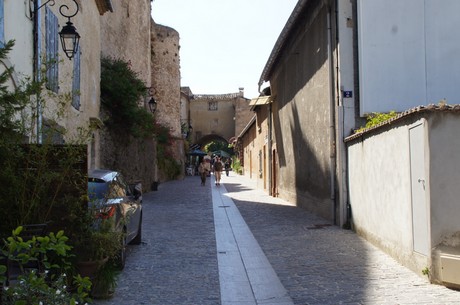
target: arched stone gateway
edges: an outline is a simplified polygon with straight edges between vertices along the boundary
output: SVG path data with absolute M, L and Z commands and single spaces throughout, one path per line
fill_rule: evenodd
M 189 88 L 183 88 L 182 93 L 186 95 L 189 107 L 188 111 L 184 109 L 184 113 L 189 113 L 189 125 L 193 127 L 193 131 L 190 135 L 189 141 L 191 148 L 203 147 L 210 142 L 217 141 L 229 144 L 229 139 L 234 138 L 242 131 L 253 114 L 250 110 L 248 103 L 249 100 L 244 97 L 244 89 L 240 87 L 239 92 L 224 94 L 213 94 L 209 95 L 203 94 L 193 94 Z
M 212 142 L 223 142 L 228 144 L 228 141 L 224 138 L 218 135 L 214 134 L 208 134 L 210 135 L 206 135 L 199 139 L 199 140 L 195 143 L 201 147 L 203 147 L 207 144 L 211 143 Z

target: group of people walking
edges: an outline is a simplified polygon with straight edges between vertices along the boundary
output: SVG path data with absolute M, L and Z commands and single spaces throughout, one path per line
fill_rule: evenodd
M 214 172 L 215 178 L 215 182 L 216 186 L 220 186 L 222 171 L 225 169 L 227 177 L 229 175 L 230 165 L 230 161 L 228 160 L 222 162 L 221 158 L 217 156 L 212 162 L 210 156 L 205 156 L 201 161 L 198 167 L 198 171 L 200 175 L 201 179 L 201 185 L 204 186 L 206 181 L 206 177 L 210 174 L 211 170 Z

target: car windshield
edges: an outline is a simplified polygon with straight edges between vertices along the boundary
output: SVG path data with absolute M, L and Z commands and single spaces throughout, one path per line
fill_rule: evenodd
M 90 201 L 97 199 L 103 199 L 107 197 L 108 191 L 108 184 L 104 182 L 97 182 L 89 181 L 88 184 L 88 194 Z

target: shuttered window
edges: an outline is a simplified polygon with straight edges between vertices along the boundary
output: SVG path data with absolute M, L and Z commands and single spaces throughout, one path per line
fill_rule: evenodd
M 72 95 L 72 105 L 75 109 L 79 110 L 80 108 L 80 73 L 81 59 L 80 61 L 81 55 L 81 48 L 79 45 L 78 49 L 73 58 L 74 65 L 73 68 L 73 74 Z
M 59 40 L 58 31 L 58 20 L 56 16 L 47 6 L 45 19 L 46 27 L 46 60 L 47 64 L 46 77 L 47 75 L 46 85 L 47 89 L 57 93 L 59 88 L 58 79 L 58 68 L 59 64 L 58 51 Z
M 5 40 L 4 31 L 4 0 L 0 0 L 0 47 L 4 47 Z

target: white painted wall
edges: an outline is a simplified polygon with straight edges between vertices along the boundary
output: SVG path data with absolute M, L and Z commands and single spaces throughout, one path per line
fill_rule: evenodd
M 335 93 L 339 101 L 336 116 L 337 128 L 336 126 L 337 134 L 336 146 L 337 156 L 337 183 L 339 207 L 338 223 L 342 227 L 346 222 L 347 210 L 346 205 L 348 196 L 347 191 L 347 182 L 346 178 L 347 172 L 347 167 L 346 147 L 343 141 L 344 138 L 350 135 L 351 131 L 356 128 L 355 123 L 355 114 L 356 92 L 354 92 L 355 85 L 354 78 L 354 62 L 353 53 L 354 49 L 353 44 L 354 41 L 353 36 L 355 20 L 353 20 L 353 10 L 351 2 L 347 1 L 337 1 L 337 28 L 339 40 L 336 52 L 337 52 L 338 79 L 340 92 Z M 351 97 L 345 97 L 344 92 L 351 92 Z
M 18 80 L 24 79 L 26 76 L 31 77 L 33 72 L 33 21 L 29 12 L 29 1 L 19 1 L 4 1 L 4 19 L 5 39 L 6 41 L 14 39 L 15 41 L 15 45 L 12 52 L 9 53 L 9 62 L 14 66 Z
M 455 29 L 460 28 L 460 19 L 458 15 L 460 8 L 460 0 L 410 0 L 398 1 L 376 0 L 358 0 L 358 33 L 360 77 L 360 111 L 361 115 L 372 112 L 387 112 L 391 110 L 402 111 L 420 105 L 425 105 L 438 102 L 442 99 L 447 99 L 448 103 L 453 104 L 460 102 L 460 98 L 455 89 L 460 81 L 460 40 L 455 38 Z
M 430 179 L 431 201 L 432 246 L 435 247 L 444 241 L 448 244 L 452 244 L 449 240 L 455 233 L 460 232 L 460 189 L 459 185 L 460 177 L 460 163 L 458 159 L 460 155 L 460 139 L 458 136 L 458 130 L 460 130 L 460 121 L 458 115 L 450 114 L 443 114 L 438 117 L 429 119 L 430 131 L 430 140 L 429 144 L 430 150 Z
M 388 252 L 404 261 L 412 254 L 411 202 L 408 129 L 405 125 L 368 138 L 349 146 L 348 152 L 349 156 L 349 190 L 354 226 L 356 231 L 383 248 Z
M 460 178 L 460 139 L 457 135 L 460 126 L 459 113 L 436 111 L 423 113 L 419 116 L 408 117 L 381 130 L 348 143 L 349 169 L 349 198 L 352 209 L 354 229 L 361 235 L 391 255 L 404 265 L 419 273 L 426 267 L 431 268 L 431 280 L 439 281 L 440 266 L 436 261 L 438 255 L 436 251 L 444 246 L 460 249 L 460 206 L 459 202 L 460 192 L 458 185 Z M 413 249 L 411 176 L 410 161 L 409 128 L 420 121 L 425 121 L 425 175 L 427 200 L 428 244 L 432 248 L 426 256 L 417 254 Z

